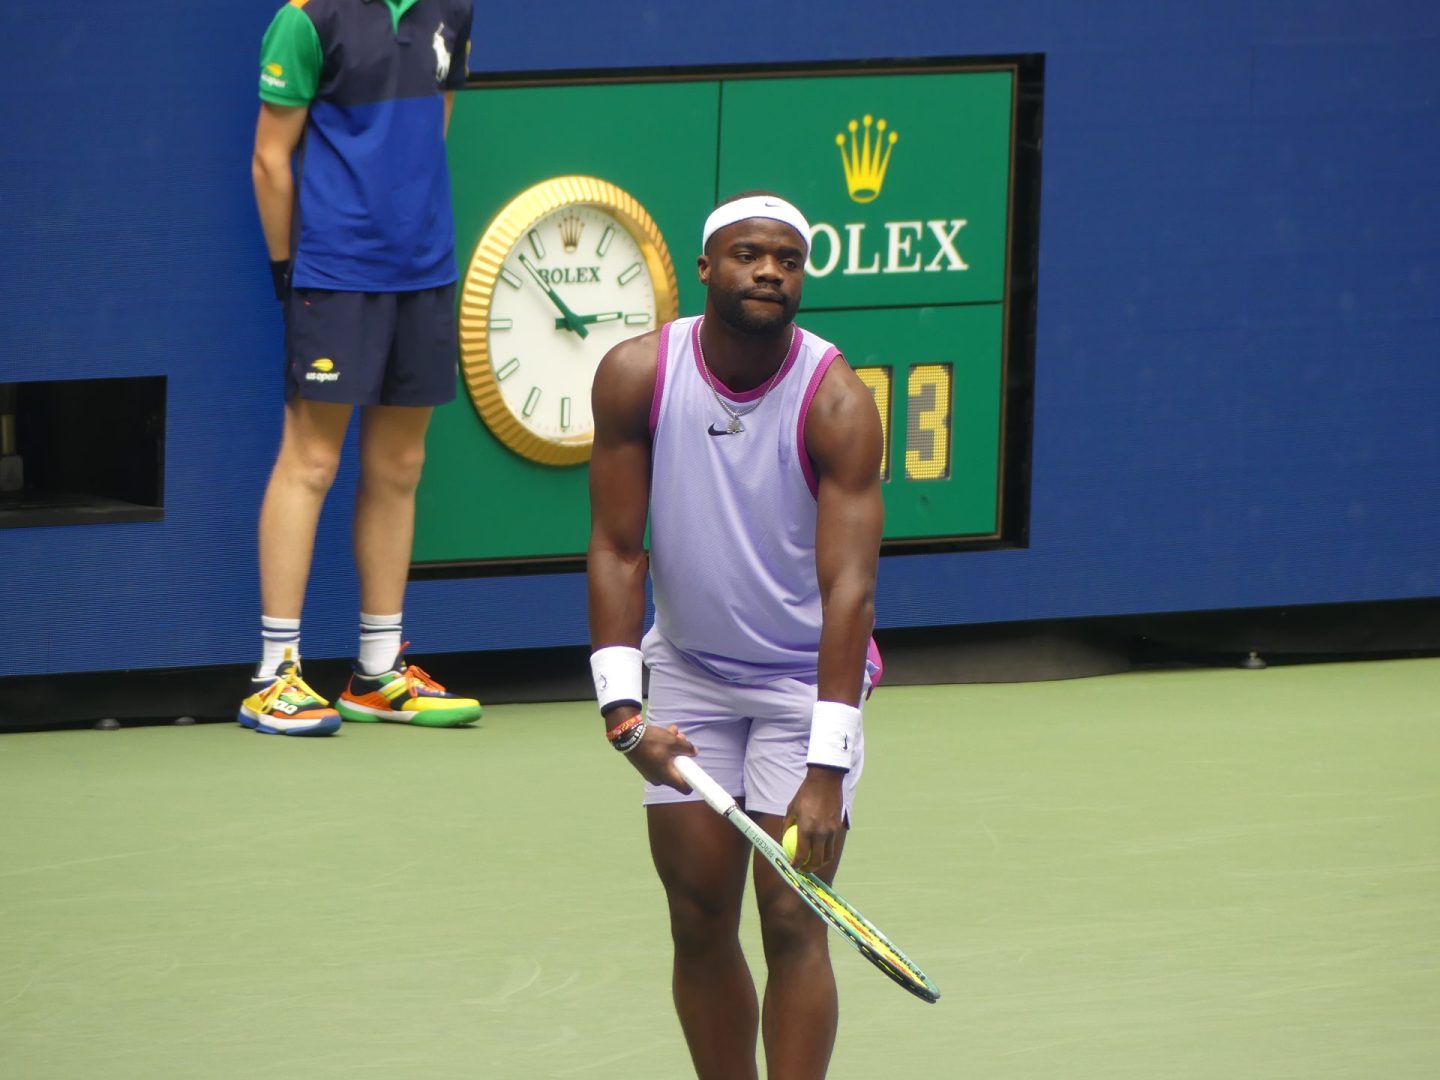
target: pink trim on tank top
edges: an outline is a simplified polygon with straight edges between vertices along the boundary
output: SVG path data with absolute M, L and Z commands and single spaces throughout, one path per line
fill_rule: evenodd
M 740 392 L 732 390 L 717 376 L 713 376 L 715 387 L 728 399 L 737 403 L 747 403 L 757 399 L 767 392 L 767 386 L 771 389 L 784 380 L 789 370 L 793 367 L 800 350 L 801 341 L 804 331 L 794 326 L 789 350 L 772 385 L 767 379 L 750 391 Z M 692 351 L 697 371 L 703 381 L 709 384 L 699 339 L 700 326 L 703 322 L 703 316 L 696 319 L 691 328 L 692 344 Z
M 867 658 L 876 670 L 871 679 L 871 692 L 882 682 L 884 674 L 884 664 L 882 656 L 872 635 L 868 642 L 867 649 Z
M 672 323 L 668 322 L 661 326 L 658 346 L 656 379 L 649 416 L 649 431 L 652 441 L 657 430 L 667 366 L 669 339 Z
M 818 498 L 818 478 L 805 443 L 805 427 L 809 409 L 822 379 L 835 359 L 841 355 L 837 348 L 831 347 L 820 360 L 808 384 L 800 407 L 796 433 L 797 441 L 797 453 L 806 483 L 813 497 Z

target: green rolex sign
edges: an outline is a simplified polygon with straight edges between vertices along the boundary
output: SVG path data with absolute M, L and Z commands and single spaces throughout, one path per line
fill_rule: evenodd
M 497 436 L 493 417 L 513 401 L 519 425 L 545 416 L 570 462 L 583 455 L 589 413 L 580 391 L 545 378 L 559 351 L 573 351 L 565 371 L 589 370 L 612 344 L 666 318 L 664 275 L 673 265 L 680 315 L 698 313 L 705 300 L 694 271 L 702 222 L 717 200 L 744 190 L 772 189 L 799 205 L 813 225 L 813 238 L 799 323 L 836 343 L 873 393 L 888 436 L 884 468 L 888 550 L 908 544 L 992 539 L 1001 532 L 1005 355 L 1017 71 L 1013 69 L 955 70 L 928 72 L 755 76 L 707 74 L 656 81 L 617 79 L 524 86 L 476 85 L 458 96 L 450 137 L 462 288 L 462 340 L 477 341 L 491 389 L 482 409 L 464 372 L 459 400 L 435 413 L 417 514 L 416 562 L 444 574 L 446 566 L 552 561 L 569 569 L 584 551 L 589 533 L 585 464 L 545 464 L 545 447 L 525 458 Z M 582 304 L 597 286 L 617 290 L 605 304 L 624 318 L 588 324 L 583 343 L 552 315 L 526 324 L 523 295 L 532 285 Z M 576 196 L 574 209 L 547 203 L 511 230 L 515 268 L 494 238 L 528 191 L 570 190 L 562 177 L 595 177 L 620 201 L 610 207 Z M 564 139 L 535 138 L 558 118 L 564 117 Z M 488 266 L 481 288 L 467 288 L 467 269 Z M 636 233 L 630 249 L 612 239 L 628 227 Z M 578 239 L 562 234 L 590 221 Z M 645 236 L 632 223 L 649 221 Z
M 763 186 L 781 192 L 801 206 L 814 227 L 813 249 L 807 270 L 806 309 L 990 302 L 1003 300 L 1008 213 L 1013 76 L 1009 72 L 760 80 L 727 84 L 724 91 L 719 193 Z M 766 117 L 785 116 L 785 123 L 763 122 Z

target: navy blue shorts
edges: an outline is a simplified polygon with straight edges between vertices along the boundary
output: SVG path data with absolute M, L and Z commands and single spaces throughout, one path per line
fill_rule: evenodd
M 437 406 L 453 400 L 456 390 L 458 348 L 454 310 L 455 285 L 395 293 L 375 293 L 293 289 L 286 303 L 286 397 L 358 405 Z

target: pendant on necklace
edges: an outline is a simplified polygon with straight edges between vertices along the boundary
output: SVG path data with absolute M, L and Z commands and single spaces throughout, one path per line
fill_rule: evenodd
M 727 432 L 730 434 L 737 434 L 743 431 L 744 427 L 739 418 L 732 416 L 727 425 Z

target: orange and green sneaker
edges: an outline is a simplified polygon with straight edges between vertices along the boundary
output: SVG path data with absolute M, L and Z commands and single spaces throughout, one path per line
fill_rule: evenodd
M 298 736 L 317 736 L 330 735 L 339 729 L 341 722 L 339 713 L 305 683 L 295 662 L 287 660 L 279 664 L 274 680 L 242 702 L 237 717 L 238 723 L 259 733 Z
M 480 718 L 483 710 L 478 700 L 453 695 L 417 665 L 403 663 L 403 653 L 408 641 L 396 658 L 395 669 L 369 677 L 357 669 L 353 671 L 349 683 L 337 702 L 338 711 L 346 720 L 360 722 L 395 721 L 430 727 L 455 727 L 472 723 Z

